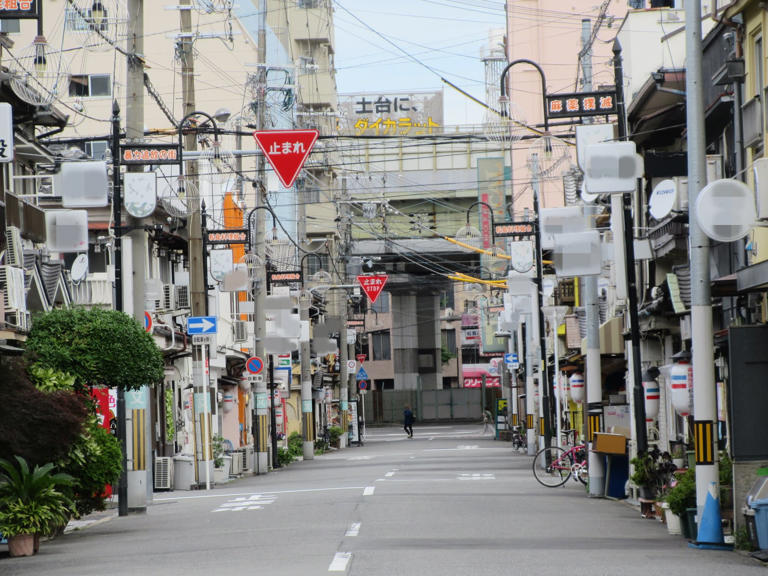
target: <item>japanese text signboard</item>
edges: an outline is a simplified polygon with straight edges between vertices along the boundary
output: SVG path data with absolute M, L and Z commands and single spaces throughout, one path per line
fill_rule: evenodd
M 272 131 L 257 131 L 253 133 L 254 138 L 273 168 L 284 187 L 290 188 L 293 184 L 311 151 L 319 135 L 318 130 L 274 130 Z
M 38 19 L 37 0 L 0 0 L 0 19 Z
M 339 96 L 339 107 L 342 118 L 342 130 L 346 133 L 371 136 L 416 136 L 443 133 L 443 91 L 428 91 L 426 92 L 392 92 L 349 94 Z
M 120 162 L 124 165 L 157 165 L 178 164 L 181 159 L 178 145 L 157 144 L 120 145 Z
M 207 233 L 206 244 L 213 246 L 217 245 L 248 244 L 249 240 L 249 231 L 246 229 L 221 229 L 219 230 L 208 230 Z
M 591 92 L 560 94 L 551 94 L 546 96 L 547 108 L 547 118 L 552 119 L 556 118 L 577 117 L 616 114 L 617 110 L 616 91 L 600 91 L 598 92 Z
M 376 301 L 388 279 L 387 274 L 383 274 L 379 275 L 365 275 L 357 276 L 357 279 L 366 295 L 367 295 L 372 304 Z

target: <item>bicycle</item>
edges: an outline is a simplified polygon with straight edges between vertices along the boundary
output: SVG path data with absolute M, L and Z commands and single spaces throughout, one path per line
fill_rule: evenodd
M 526 440 L 524 435 L 521 431 L 521 426 L 513 426 L 511 429 L 511 441 L 513 449 L 519 450 L 526 446 Z
M 557 487 L 563 485 L 573 476 L 574 480 L 586 485 L 588 477 L 588 463 L 585 445 L 576 445 L 566 449 L 555 446 L 539 450 L 534 458 L 532 467 L 534 476 L 538 482 L 547 487 Z

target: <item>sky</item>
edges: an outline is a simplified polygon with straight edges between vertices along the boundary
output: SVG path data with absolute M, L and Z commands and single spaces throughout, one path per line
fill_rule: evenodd
M 505 25 L 504 1 L 500 0 L 388 0 L 382 3 L 371 0 L 333 0 L 336 37 L 335 61 L 338 93 L 385 92 L 444 89 L 445 125 L 481 124 L 484 109 L 442 82 L 440 76 L 444 77 L 481 100 L 485 100 L 484 67 L 481 58 L 489 43 L 489 32 L 494 29 L 503 29 Z M 398 47 L 423 63 L 419 64 L 404 54 Z

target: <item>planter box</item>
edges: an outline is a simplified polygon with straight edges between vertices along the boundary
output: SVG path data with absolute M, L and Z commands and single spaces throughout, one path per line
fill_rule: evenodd
M 662 503 L 662 508 L 664 512 L 665 524 L 666 522 L 668 533 L 670 534 L 677 535 L 681 534 L 681 521 L 680 517 L 675 514 L 671 512 L 667 503 Z

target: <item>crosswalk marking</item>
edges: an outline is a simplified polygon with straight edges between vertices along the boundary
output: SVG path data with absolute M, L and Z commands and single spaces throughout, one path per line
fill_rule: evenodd
M 348 529 L 345 534 L 345 536 L 350 537 L 354 537 L 358 536 L 360 531 L 361 525 L 362 524 L 358 522 L 356 523 L 352 523 Z
M 347 566 L 352 556 L 352 554 L 348 552 L 337 552 L 334 557 L 328 569 L 329 572 L 342 572 L 346 571 Z
M 369 496 L 374 494 L 375 488 L 374 486 L 370 486 L 366 487 L 363 493 L 364 496 Z
M 496 480 L 495 475 L 491 473 L 486 473 L 482 474 L 478 473 L 468 474 L 470 473 L 465 473 L 459 475 L 457 479 L 460 480 Z
M 277 498 L 276 496 L 258 494 L 248 497 L 239 497 L 228 501 L 222 504 L 212 512 L 240 511 L 245 510 L 260 510 L 266 505 L 272 504 Z

